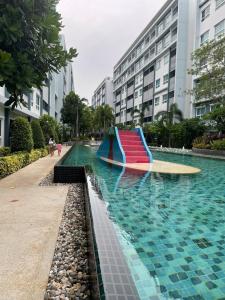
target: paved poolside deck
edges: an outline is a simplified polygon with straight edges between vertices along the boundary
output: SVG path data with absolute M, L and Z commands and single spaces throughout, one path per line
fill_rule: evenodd
M 148 172 L 148 171 L 152 172 L 170 174 L 193 174 L 198 173 L 201 171 L 200 169 L 185 165 L 173 163 L 164 161 L 156 160 L 155 159 L 153 163 L 126 163 L 124 164 L 120 162 L 105 158 L 106 157 L 99 157 L 103 160 L 109 163 L 130 169 L 135 170 L 144 171 Z
M 49 272 L 54 252 L 59 228 L 66 198 L 68 187 L 64 186 L 44 187 L 38 185 L 41 180 L 50 172 L 54 165 L 60 158 L 56 156 L 52 158 L 48 156 L 37 161 L 0 181 L 0 255 L 1 259 L 0 268 L 0 299 L 5 300 L 43 300 L 44 294 L 48 279 Z M 62 156 L 70 148 L 68 147 L 63 147 Z

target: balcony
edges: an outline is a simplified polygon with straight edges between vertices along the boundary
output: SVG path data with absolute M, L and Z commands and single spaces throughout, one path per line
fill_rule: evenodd
M 148 75 L 144 76 L 144 86 L 145 86 L 153 82 L 154 80 L 154 72 L 149 73 Z
M 174 77 L 170 79 L 169 84 L 169 91 L 173 91 L 175 88 L 175 77 Z
M 148 90 L 143 93 L 143 102 L 150 101 L 148 100 L 153 99 L 153 88 L 152 88 Z
M 128 109 L 133 107 L 133 98 L 127 101 L 127 109 Z
M 153 115 L 153 106 L 151 106 L 153 105 L 149 106 L 149 109 L 146 109 L 144 113 L 144 117 L 148 117 Z

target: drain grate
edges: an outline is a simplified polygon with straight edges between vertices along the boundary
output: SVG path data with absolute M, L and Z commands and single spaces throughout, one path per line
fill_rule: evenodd
M 201 239 L 194 239 L 193 242 L 197 244 L 199 247 L 203 249 L 203 248 L 207 248 L 213 245 L 208 241 L 208 240 L 204 238 L 199 238 Z

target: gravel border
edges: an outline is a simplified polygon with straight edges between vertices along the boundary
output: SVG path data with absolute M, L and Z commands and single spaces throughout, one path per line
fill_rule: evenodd
M 91 299 L 88 264 L 88 248 L 85 212 L 84 187 L 82 183 L 70 184 L 63 184 L 53 183 L 53 170 L 40 182 L 39 186 L 51 186 L 68 185 L 69 187 L 61 223 L 56 244 L 55 251 L 49 275 L 48 283 L 45 294 L 44 300 L 68 300 Z

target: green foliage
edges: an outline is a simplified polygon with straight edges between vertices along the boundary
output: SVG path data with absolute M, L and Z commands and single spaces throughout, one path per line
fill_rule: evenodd
M 225 55 L 225 37 L 222 38 L 209 41 L 210 42 L 205 43 L 199 48 L 194 51 L 192 55 L 192 67 L 189 73 L 197 77 L 198 79 L 194 88 L 191 92 L 194 93 L 195 101 L 203 100 L 213 100 L 214 102 L 218 102 L 225 103 L 225 96 L 224 92 L 225 88 L 225 83 L 224 79 L 225 69 L 224 59 Z
M 211 149 L 216 150 L 225 150 L 225 139 L 221 139 L 223 140 L 215 140 L 212 142 Z
M 96 127 L 97 130 L 102 130 L 102 128 L 104 132 L 110 127 L 114 124 L 114 117 L 112 108 L 107 104 L 105 105 L 101 105 L 96 108 L 95 112 L 95 116 L 94 120 Z
M 2 0 L 0 3 L 0 12 L 1 10 L 0 24 L 0 87 L 5 85 L 11 96 L 6 103 L 7 106 L 15 107 L 20 103 L 25 104 L 23 100 L 23 93 L 30 90 L 34 86 L 40 88 L 50 72 L 58 72 L 62 67 L 66 66 L 67 62 L 72 60 L 72 58 L 77 56 L 76 49 L 71 48 L 68 52 L 64 50 L 59 39 L 59 33 L 62 28 L 61 18 L 60 14 L 56 11 L 56 6 L 59 0 L 52 0 L 26 1 L 20 0 L 14 1 Z
M 33 120 L 31 123 L 32 132 L 33 136 L 34 146 L 35 149 L 42 148 L 44 148 L 45 144 L 44 136 L 41 128 L 39 120 Z
M 48 144 L 50 137 L 54 137 L 53 138 L 57 144 L 59 140 L 56 129 L 58 125 L 56 120 L 52 117 L 48 115 L 44 115 L 39 119 L 42 131 L 44 135 L 45 143 Z
M 205 130 L 205 127 L 199 119 L 186 119 L 179 123 L 172 124 L 168 127 L 165 126 L 162 121 L 158 121 L 150 124 L 146 124 L 143 129 L 148 143 L 155 146 L 159 146 L 162 145 L 168 147 L 168 146 L 178 148 L 182 148 L 183 146 L 186 148 L 192 148 L 192 143 L 195 138 L 203 134 Z M 170 136 L 170 141 L 169 139 Z
M 82 113 L 80 119 L 80 131 L 84 134 L 88 134 L 93 132 L 94 130 L 94 109 L 92 107 L 84 106 L 82 110 Z
M 26 151 L 30 152 L 31 151 L 33 147 L 33 143 L 32 132 L 30 124 L 27 119 L 26 119 L 22 117 L 19 117 L 15 119 L 13 124 L 11 142 L 11 150 L 12 152 L 21 151 Z
M 216 123 L 216 127 L 218 131 L 225 132 L 225 104 L 224 106 L 220 106 L 216 107 L 213 111 L 203 117 L 205 118 L 203 119 L 208 120 L 215 121 Z
M 6 156 L 10 154 L 10 148 L 8 147 L 0 147 L 0 157 Z
M 81 125 L 82 115 L 85 105 L 81 100 L 79 96 L 73 92 L 70 92 L 66 97 L 64 101 L 63 107 L 61 111 L 61 116 L 63 123 L 68 124 L 72 129 L 74 135 L 76 132 L 76 136 L 80 135 L 79 134 L 79 129 Z
M 187 119 L 183 121 L 180 123 L 181 129 L 181 136 L 180 147 L 184 146 L 186 148 L 192 148 L 192 143 L 195 138 L 202 135 L 205 131 L 205 127 L 203 123 L 197 118 L 192 118 L 194 119 Z M 176 143 L 176 138 L 174 142 Z
M 37 150 L 33 150 L 29 153 L 30 152 L 20 152 L 12 154 L 8 156 L 2 157 L 0 159 L 0 178 L 2 178 L 19 170 L 20 169 L 42 157 L 43 157 L 49 154 L 48 153 L 47 149 L 35 149 Z

